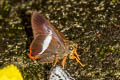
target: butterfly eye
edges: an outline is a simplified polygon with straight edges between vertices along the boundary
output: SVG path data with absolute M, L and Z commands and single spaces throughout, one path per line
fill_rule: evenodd
M 73 50 L 73 47 L 70 47 L 69 50 Z

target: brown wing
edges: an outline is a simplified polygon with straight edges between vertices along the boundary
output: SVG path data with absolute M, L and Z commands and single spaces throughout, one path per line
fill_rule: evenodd
M 46 36 L 45 38 L 45 35 L 38 35 L 33 41 L 31 44 L 31 56 L 36 57 L 37 57 L 38 62 L 42 63 L 45 62 L 43 63 L 48 62 L 53 62 L 54 61 L 56 56 L 63 57 L 65 52 L 64 46 L 63 48 L 61 45 L 55 37 L 53 36 L 51 41 L 49 45 L 45 51 L 43 52 L 42 53 L 43 47 L 44 46 L 46 45 L 42 44 L 45 40 Z
M 42 51 L 42 44 L 44 41 L 47 35 L 48 34 L 43 35 L 45 34 L 39 34 L 37 35 L 39 36 L 35 37 L 30 46 L 31 46 L 31 50 L 30 48 L 31 52 L 31 56 L 35 56 L 36 55 L 40 52 Z
M 52 41 L 48 48 L 44 53 L 44 54 L 39 55 L 38 63 L 39 62 L 40 63 L 44 63 L 42 62 L 46 63 L 55 61 L 56 57 L 56 56 L 60 59 L 64 57 L 65 51 L 65 50 L 56 40 L 52 40 Z
M 64 45 L 63 35 L 62 37 L 60 33 L 59 35 L 59 33 L 55 28 L 55 27 L 50 24 L 41 14 L 37 13 L 33 13 L 32 18 L 32 26 L 34 37 L 34 39 L 32 43 L 31 42 L 30 50 L 30 54 L 28 56 L 32 59 L 36 59 L 36 55 L 39 59 L 43 58 L 43 56 L 47 57 L 48 54 L 48 56 L 52 55 L 56 55 L 57 54 L 62 55 L 65 49 L 65 43 Z M 43 47 L 43 42 L 45 45 L 49 43 L 49 40 L 50 41 L 50 42 L 49 47 Z M 50 39 L 49 38 L 51 38 L 50 36 L 48 37 L 49 36 L 47 35 L 52 35 L 52 39 L 52 40 L 51 42 Z M 48 38 L 49 39 L 46 39 L 47 36 Z
M 33 32 L 34 36 L 34 38 L 37 37 L 38 34 L 47 34 L 48 32 L 47 27 L 46 29 L 44 23 L 45 25 L 46 21 L 42 15 L 38 13 L 33 13 L 32 18 L 32 22 L 31 20 Z
M 39 34 L 48 34 L 48 30 L 51 30 L 54 36 L 54 38 L 55 36 L 58 41 L 58 43 L 59 41 L 64 48 L 64 38 L 62 34 L 60 33 L 59 35 L 59 33 L 55 28 L 53 25 L 51 25 L 49 21 L 45 19 L 42 15 L 36 12 L 34 14 L 33 12 L 32 19 L 32 28 L 33 30 L 34 38 Z M 61 37 L 61 35 L 62 35 L 62 36 Z

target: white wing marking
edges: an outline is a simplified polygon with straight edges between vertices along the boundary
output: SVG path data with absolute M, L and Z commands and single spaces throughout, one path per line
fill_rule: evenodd
M 42 47 L 42 51 L 39 53 L 37 54 L 42 54 L 49 46 L 52 39 L 52 31 L 50 29 L 49 32 L 50 30 L 49 34 L 48 34 L 43 42 Z

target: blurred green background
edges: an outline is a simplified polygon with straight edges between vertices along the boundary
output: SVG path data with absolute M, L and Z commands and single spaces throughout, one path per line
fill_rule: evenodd
M 29 52 L 29 46 L 33 38 L 31 24 L 31 14 L 35 11 L 37 11 L 44 15 L 54 26 L 66 36 L 66 38 L 78 44 L 80 47 L 85 49 L 84 51 L 79 49 L 78 51 L 80 55 L 81 61 L 85 66 L 84 68 L 79 65 L 75 60 L 71 60 L 67 59 L 67 63 L 65 67 L 65 68 L 70 74 L 73 77 L 77 80 L 120 80 L 120 1 L 118 0 L 0 0 L 0 68 L 1 68 L 10 64 L 15 64 L 20 70 L 24 79 L 25 80 L 48 80 L 50 70 L 52 66 L 52 64 L 39 64 L 35 61 L 30 60 L 27 55 Z M 57 64 L 60 65 L 60 63 Z

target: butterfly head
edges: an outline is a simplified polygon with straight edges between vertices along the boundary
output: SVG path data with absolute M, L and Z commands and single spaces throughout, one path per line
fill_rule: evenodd
M 69 41 L 65 44 L 67 45 L 68 54 L 71 56 L 75 55 L 73 54 L 78 52 L 77 51 L 78 45 L 72 42 L 73 41 Z
M 69 50 L 71 55 L 75 53 L 74 52 L 78 53 L 77 52 L 78 45 L 76 44 L 72 44 L 69 46 Z
M 80 56 L 77 51 L 78 45 L 72 42 L 73 43 L 69 44 L 69 53 L 70 51 L 69 56 L 70 59 L 75 59 L 82 67 L 86 66 L 80 62 L 80 60 L 79 56 Z

